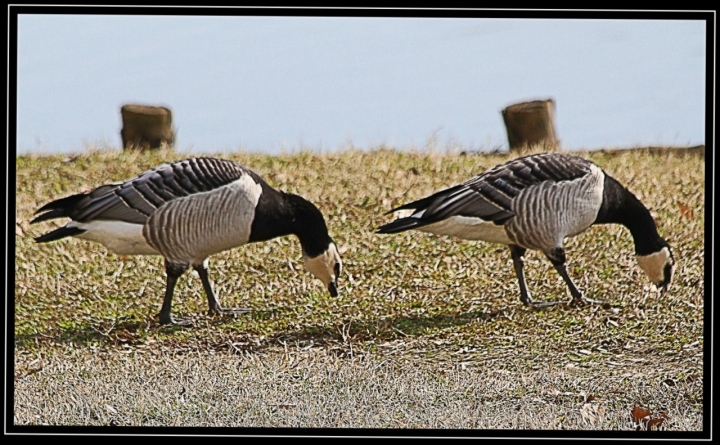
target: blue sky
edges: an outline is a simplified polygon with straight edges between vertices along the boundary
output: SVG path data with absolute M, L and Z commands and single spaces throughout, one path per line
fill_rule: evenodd
M 19 15 L 17 79 L 17 153 L 82 152 L 90 146 L 120 147 L 120 105 L 129 102 L 171 107 L 177 132 L 176 149 L 191 152 L 225 152 L 241 150 L 274 153 L 303 149 L 331 151 L 353 146 L 364 150 L 383 144 L 401 149 L 454 147 L 465 150 L 507 150 L 507 139 L 500 111 L 508 105 L 527 100 L 553 98 L 556 102 L 556 130 L 565 149 L 590 149 L 653 145 L 692 145 L 705 143 L 706 35 L 705 21 L 663 20 L 303 17 L 88 15 L 36 15 Z

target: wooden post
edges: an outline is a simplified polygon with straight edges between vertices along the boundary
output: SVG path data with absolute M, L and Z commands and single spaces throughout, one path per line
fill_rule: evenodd
M 554 127 L 554 102 L 551 98 L 546 100 L 538 100 L 510 105 L 501 111 L 507 132 L 510 150 L 523 150 L 535 145 L 540 145 L 544 150 L 555 151 L 559 148 L 559 144 Z
M 174 143 L 175 133 L 172 127 L 172 112 L 166 107 L 131 104 L 126 104 L 121 107 L 121 114 L 123 123 L 123 127 L 121 131 L 121 136 L 124 149 L 138 149 L 142 150 L 151 149 L 155 149 L 165 145 L 172 147 Z

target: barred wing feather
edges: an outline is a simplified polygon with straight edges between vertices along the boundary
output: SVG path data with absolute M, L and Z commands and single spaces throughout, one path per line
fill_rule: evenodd
M 558 182 L 572 180 L 591 173 L 590 163 L 584 159 L 566 155 L 540 156 L 519 158 L 502 165 L 494 167 L 461 184 L 439 192 L 426 198 L 404 205 L 394 210 L 414 208 L 418 212 L 424 210 L 421 216 L 422 220 L 427 222 L 438 221 L 454 216 L 464 216 L 475 217 L 502 224 L 514 215 L 512 203 L 514 198 L 523 190 L 547 181 Z
M 231 161 L 207 158 L 196 158 L 159 166 L 123 183 L 110 184 L 99 187 L 85 197 L 73 210 L 70 215 L 72 219 L 83 222 L 99 219 L 112 220 L 142 224 L 159 208 L 175 199 L 198 193 L 207 192 L 228 184 L 246 174 L 256 175 L 249 170 Z

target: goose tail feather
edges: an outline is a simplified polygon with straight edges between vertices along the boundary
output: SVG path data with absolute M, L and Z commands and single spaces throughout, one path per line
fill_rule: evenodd
M 393 233 L 397 233 L 416 228 L 421 227 L 428 224 L 427 222 L 415 217 L 407 217 L 403 218 L 400 218 L 377 228 L 376 233 L 382 234 Z
M 63 238 L 78 235 L 87 231 L 78 227 L 61 227 L 41 236 L 35 238 L 36 243 L 43 243 L 57 240 Z
M 81 193 L 56 200 L 48 203 L 38 209 L 35 214 L 47 212 L 37 217 L 29 223 L 32 224 L 39 222 L 62 217 L 70 217 L 70 213 L 81 200 L 85 198 L 88 194 Z

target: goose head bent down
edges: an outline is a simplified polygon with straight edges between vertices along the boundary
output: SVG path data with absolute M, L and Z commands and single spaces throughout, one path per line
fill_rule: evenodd
M 324 218 L 316 206 L 304 198 L 273 189 L 258 175 L 248 168 L 232 161 L 214 158 L 193 158 L 159 166 L 125 182 L 102 185 L 88 193 L 81 193 L 53 201 L 41 207 L 36 213 L 42 213 L 31 224 L 64 216 L 72 219 L 66 225 L 36 238 L 38 244 L 72 236 L 100 243 L 113 253 L 125 255 L 142 254 L 163 255 L 168 282 L 159 318 L 161 323 L 191 324 L 188 320 L 175 320 L 171 314 L 172 297 L 178 279 L 191 265 L 200 276 L 211 313 L 244 313 L 248 308 L 225 309 L 220 306 L 208 277 L 208 256 L 248 243 L 265 241 L 279 236 L 296 235 L 300 241 L 309 271 L 321 280 L 334 297 L 338 294 L 337 282 L 342 264 L 337 249 L 328 233 Z
M 331 242 L 326 250 L 322 253 L 313 257 L 311 256 L 303 249 L 303 256 L 305 268 L 324 283 L 328 289 L 329 293 L 334 297 L 338 297 L 338 279 L 341 274 L 342 264 L 338 250 L 334 242 Z

